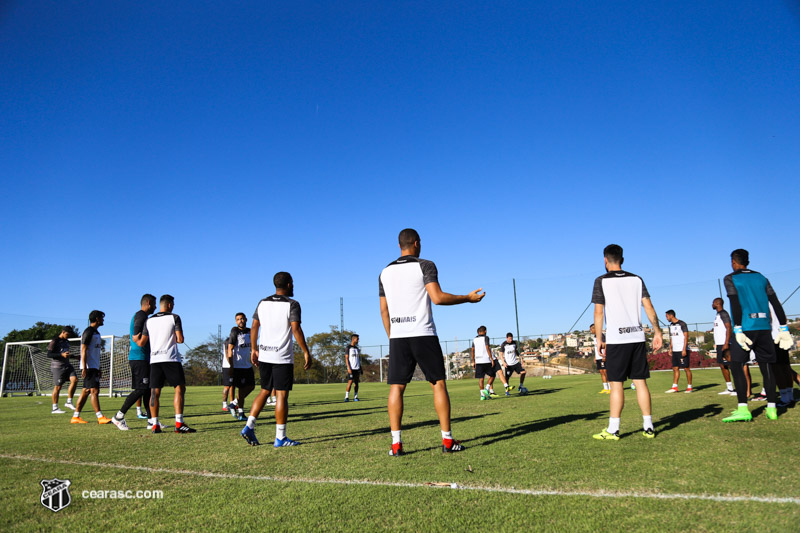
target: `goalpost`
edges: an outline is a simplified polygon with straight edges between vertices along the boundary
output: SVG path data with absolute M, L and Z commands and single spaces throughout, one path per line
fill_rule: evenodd
M 53 381 L 50 367 L 52 359 L 47 356 L 47 347 L 50 340 L 11 342 L 5 344 L 2 371 L 0 375 L 0 396 L 29 395 L 51 395 L 53 388 Z M 108 335 L 101 337 L 103 341 L 100 363 L 101 374 L 100 385 L 100 394 L 109 397 L 127 394 L 131 390 L 131 374 L 128 362 L 128 354 L 130 346 L 128 337 Z M 79 385 L 83 384 L 79 369 L 80 357 L 80 338 L 73 338 L 68 340 L 70 345 L 70 361 L 75 369 Z M 68 384 L 62 386 L 61 394 L 66 395 Z

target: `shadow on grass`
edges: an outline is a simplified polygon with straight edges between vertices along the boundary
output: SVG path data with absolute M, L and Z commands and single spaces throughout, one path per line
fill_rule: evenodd
M 719 387 L 719 384 L 706 384 L 698 386 L 693 386 L 693 389 L 696 393 L 696 391 L 700 391 L 706 389 Z
M 673 429 L 683 424 L 702 418 L 718 416 L 723 411 L 723 407 L 718 404 L 712 404 L 697 408 L 691 409 L 673 414 L 658 420 L 654 425 L 655 429 L 660 433 Z
M 331 411 L 297 414 L 292 412 L 291 407 L 289 411 L 288 423 L 321 419 L 348 418 L 363 415 L 370 415 L 377 411 L 386 410 L 381 406 L 366 408 L 360 408 L 356 410 L 344 411 Z M 206 424 L 197 424 L 196 427 L 201 428 L 205 431 L 225 430 L 229 430 L 232 425 L 241 425 L 245 421 L 240 421 L 228 415 L 228 419 L 213 422 Z M 259 423 L 263 424 L 265 422 L 274 423 L 274 410 L 271 405 L 269 409 L 265 408 L 259 415 Z M 190 415 L 186 414 L 184 418 L 201 417 L 206 416 L 202 414 Z M 245 413 L 246 417 L 249 413 L 249 409 Z
M 518 437 L 532 432 L 541 431 L 563 424 L 579 421 L 591 421 L 605 416 L 606 411 L 597 411 L 591 413 L 566 415 L 557 417 L 553 417 L 522 424 L 512 425 L 494 433 L 478 436 L 468 440 L 472 442 L 487 439 L 480 444 L 485 445 Z

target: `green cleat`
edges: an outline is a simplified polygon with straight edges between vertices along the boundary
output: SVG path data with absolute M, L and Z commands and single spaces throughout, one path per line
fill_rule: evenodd
M 593 438 L 597 440 L 610 440 L 615 441 L 619 440 L 619 432 L 614 433 L 610 433 L 604 428 L 599 434 L 593 434 Z
M 752 421 L 752 415 L 747 407 L 740 407 L 729 416 L 723 419 L 723 422 L 727 422 Z
M 645 438 L 649 438 L 650 439 L 655 438 L 655 434 L 654 429 L 650 428 L 643 430 L 642 434 Z
M 778 417 L 777 412 L 777 408 L 775 407 L 767 407 L 765 411 L 767 419 L 772 420 L 777 420 Z

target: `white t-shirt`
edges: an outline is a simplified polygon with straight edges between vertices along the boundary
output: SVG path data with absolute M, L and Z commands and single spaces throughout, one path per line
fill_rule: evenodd
M 489 341 L 488 337 L 484 335 L 478 335 L 473 341 L 473 345 L 475 353 L 475 364 L 481 364 L 492 363 L 492 359 L 489 352 L 490 352 Z
M 683 320 L 679 320 L 674 323 L 670 323 L 669 327 L 671 342 L 671 351 L 676 352 L 682 352 L 684 348 L 684 344 L 688 330 L 687 324 Z M 688 344 L 687 349 L 688 351 Z
M 245 328 L 241 331 L 238 326 L 234 326 L 231 331 L 228 339 L 227 344 L 231 346 L 231 357 L 234 368 L 251 368 L 251 343 L 250 328 Z M 223 368 L 230 368 L 227 357 L 223 357 Z
M 724 309 L 717 313 L 714 320 L 713 333 L 715 345 L 721 346 L 725 344 L 727 332 L 726 324 L 731 324 L 730 314 Z
M 143 331 L 143 335 L 148 336 L 151 350 L 150 359 L 150 363 L 181 362 L 181 355 L 178 349 L 176 336 L 176 332 L 182 331 L 182 325 L 180 317 L 175 314 L 167 312 L 160 312 L 149 317 L 145 323 Z
M 607 344 L 624 344 L 645 342 L 645 335 L 641 320 L 642 299 L 650 297 L 643 280 L 638 276 L 622 270 L 608 272 L 595 280 L 592 296 L 592 303 L 604 305 Z
M 258 320 L 260 324 L 259 335 L 258 358 L 259 362 L 275 364 L 290 364 L 294 362 L 291 322 L 301 322 L 301 310 L 298 302 L 286 296 L 276 294 L 260 301 L 253 315 L 253 321 Z
M 379 296 L 386 298 L 390 319 L 390 338 L 403 338 L 429 336 L 436 336 L 436 330 L 432 315 L 431 300 L 424 285 L 433 282 L 438 282 L 438 273 L 434 262 L 410 256 L 402 256 L 384 268 L 379 277 Z
M 85 368 L 82 359 L 80 363 L 80 370 L 87 369 L 100 369 L 100 360 L 102 349 L 102 340 L 101 336 L 97 330 L 91 326 L 83 332 L 81 339 L 81 344 L 86 345 L 86 354 L 85 358 L 86 364 Z
M 351 345 L 347 347 L 347 357 L 349 361 L 350 367 L 352 370 L 356 370 L 360 369 L 360 349 L 356 346 Z
M 505 341 L 502 343 L 500 347 L 503 351 L 504 359 L 507 365 L 511 366 L 515 365 L 519 362 L 517 342 L 513 340 L 511 342 Z

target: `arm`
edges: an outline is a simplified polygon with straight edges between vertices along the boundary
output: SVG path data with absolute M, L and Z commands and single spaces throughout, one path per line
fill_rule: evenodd
M 688 326 L 684 332 L 683 330 L 684 336 L 684 340 L 682 350 L 682 356 L 686 356 L 687 351 L 688 347 L 688 338 L 689 340 L 688 331 Z
M 175 332 L 176 338 L 176 342 L 180 344 L 183 343 L 184 343 L 184 339 L 183 332 L 179 330 Z
M 304 354 L 305 361 L 304 365 L 304 369 L 307 370 L 310 368 L 312 360 L 309 351 L 304 335 L 303 331 L 299 322 L 291 322 L 291 327 L 295 338 L 297 342 Z
M 768 292 L 768 299 L 774 310 L 777 318 L 780 325 L 786 325 L 787 323 L 785 312 L 777 296 L 773 291 L 770 295 Z
M 345 355 L 345 359 L 347 371 L 348 374 L 352 374 L 352 370 L 351 366 L 349 362 L 349 352 L 350 348 L 349 346 L 346 350 Z
M 650 298 L 643 298 L 642 303 L 645 309 L 648 319 L 653 327 L 654 333 L 652 344 L 653 353 L 661 349 L 663 344 L 663 339 L 656 312 L 651 302 Z
M 485 295 L 485 292 L 481 293 L 482 287 L 465 295 L 455 295 L 448 293 L 442 291 L 438 282 L 430 282 L 425 285 L 426 290 L 434 304 L 439 305 L 455 305 L 465 303 L 476 303 L 481 301 Z
M 722 348 L 723 350 L 724 351 L 729 349 L 729 343 L 732 333 L 732 326 L 730 322 L 730 321 L 724 323 L 726 331 L 725 338 L 725 340 Z
M 232 353 L 233 349 L 231 344 L 227 344 L 226 347 L 226 353 L 225 355 L 228 362 L 231 368 L 233 368 L 234 364 L 232 358 Z
M 603 340 L 602 334 L 604 322 L 604 305 L 596 303 L 594 311 L 594 320 L 596 335 L 596 343 L 598 347 L 598 351 L 604 361 L 606 354 L 605 343 Z
M 475 366 L 475 350 L 474 346 L 471 346 L 470 350 L 471 356 L 471 362 L 474 369 Z
M 258 365 L 258 355 L 259 351 L 258 344 L 258 335 L 260 327 L 260 323 L 258 319 L 254 319 L 251 328 L 251 363 L 256 366 Z
M 81 372 L 81 377 L 84 378 L 86 377 L 86 363 L 87 349 L 87 345 L 82 343 L 81 348 L 80 365 L 82 369 Z
M 387 300 L 384 296 L 380 296 L 380 305 L 381 315 L 384 327 L 388 338 L 391 338 L 390 331 L 390 326 L 391 326 L 389 313 Z

